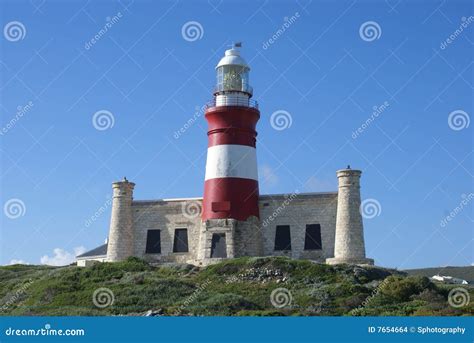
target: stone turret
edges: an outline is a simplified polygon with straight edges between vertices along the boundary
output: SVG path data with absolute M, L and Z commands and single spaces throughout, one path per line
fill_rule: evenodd
M 337 171 L 338 183 L 338 197 L 336 222 L 335 243 L 334 258 L 330 258 L 325 261 L 329 264 L 338 264 L 342 263 L 353 264 L 369 264 L 371 265 L 375 262 L 371 259 L 366 258 L 362 218 L 360 211 L 361 198 L 360 195 L 360 182 L 361 170 L 353 170 L 349 168 Z
M 134 243 L 133 226 L 132 209 L 133 191 L 135 184 L 124 178 L 123 180 L 112 184 L 113 190 L 113 197 L 111 219 L 108 239 L 107 256 L 107 261 L 112 262 L 123 260 L 133 255 L 133 247 Z

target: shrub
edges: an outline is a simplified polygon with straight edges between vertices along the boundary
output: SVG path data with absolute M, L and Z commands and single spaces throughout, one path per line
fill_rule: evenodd
M 209 298 L 201 302 L 201 306 L 197 307 L 195 312 L 199 314 L 227 315 L 231 315 L 243 310 L 260 310 L 259 306 L 251 302 L 242 296 L 235 294 L 230 293 L 222 294 L 221 293 L 212 296 Z
M 380 295 L 384 297 L 387 301 L 392 302 L 401 302 L 410 300 L 410 296 L 417 295 L 426 289 L 430 289 L 434 286 L 427 277 L 414 276 L 404 277 L 391 275 L 383 283 L 379 291 Z
M 242 310 L 238 312 L 235 314 L 238 316 L 285 316 L 285 314 L 279 311 L 273 310 Z

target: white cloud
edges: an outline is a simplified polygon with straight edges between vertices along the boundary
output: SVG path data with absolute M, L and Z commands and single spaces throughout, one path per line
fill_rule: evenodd
M 261 180 L 264 185 L 268 186 L 272 186 L 278 183 L 278 177 L 274 172 L 273 168 L 267 165 L 262 165 L 260 168 L 259 172 L 262 177 L 260 180 Z
M 23 260 L 12 259 L 8 264 L 8 265 L 21 264 L 28 265 L 29 263 Z
M 74 253 L 72 253 L 60 248 L 56 248 L 53 250 L 54 256 L 51 257 L 45 254 L 40 260 L 41 264 L 56 266 L 62 266 L 67 265 L 75 261 L 75 257 L 85 252 L 86 251 L 85 247 L 82 246 L 74 248 Z

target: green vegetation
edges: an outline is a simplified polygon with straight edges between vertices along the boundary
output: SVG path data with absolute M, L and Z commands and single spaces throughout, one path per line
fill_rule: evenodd
M 466 280 L 470 283 L 474 283 L 474 267 L 470 266 L 462 267 L 455 267 L 449 266 L 447 267 L 435 268 L 413 269 L 403 271 L 410 275 L 418 275 L 422 276 L 431 277 L 438 274 L 447 276 L 451 276 L 462 279 Z
M 98 263 L 90 267 L 81 268 L 74 266 L 56 267 L 20 265 L 0 267 L 0 315 L 143 315 L 151 309 L 154 315 L 221 315 L 256 316 L 371 315 L 395 316 L 416 315 L 473 315 L 474 309 L 473 303 L 457 308 L 450 306 L 447 301 L 449 290 L 458 286 L 436 285 L 423 276 L 408 276 L 403 272 L 375 267 L 362 267 L 345 265 L 335 266 L 279 257 L 263 258 L 242 258 L 225 261 L 205 268 L 195 268 L 189 265 L 171 265 L 154 267 L 139 259 L 132 258 L 120 263 Z M 93 295 L 95 291 L 103 288 L 110 290 L 109 297 L 95 297 L 99 304 L 109 304 L 113 293 L 113 304 L 100 308 L 93 303 Z M 473 289 L 469 287 L 470 297 L 474 299 Z M 280 308 L 272 305 L 271 298 L 277 305 L 285 305 Z M 272 299 L 272 292 L 279 288 L 284 289 L 276 291 Z

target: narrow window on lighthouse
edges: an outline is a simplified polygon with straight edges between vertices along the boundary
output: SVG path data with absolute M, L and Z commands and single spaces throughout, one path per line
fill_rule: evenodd
M 175 230 L 173 252 L 177 253 L 181 253 L 188 252 L 188 238 L 187 229 L 183 229 L 181 228 Z
M 160 230 L 148 230 L 147 233 L 146 249 L 145 253 L 150 254 L 162 253 L 161 252 L 161 234 Z
M 275 246 L 274 250 L 277 251 L 291 250 L 291 243 L 290 226 L 288 225 L 281 225 L 276 227 L 275 242 Z
M 307 224 L 306 227 L 305 244 L 304 249 L 307 250 L 318 250 L 322 249 L 321 230 L 320 224 Z

